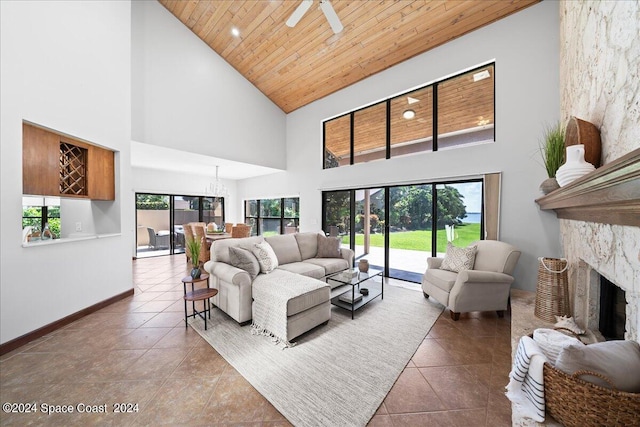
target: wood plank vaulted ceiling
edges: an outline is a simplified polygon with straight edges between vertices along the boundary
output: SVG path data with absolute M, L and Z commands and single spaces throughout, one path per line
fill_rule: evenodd
M 332 0 L 331 4 L 344 26 L 342 33 L 334 34 L 316 0 L 293 29 L 284 24 L 301 2 L 296 0 L 246 0 L 158 0 L 176 17 L 284 111 L 288 113 L 401 62 L 536 3 L 541 0 L 500 0 L 354 1 Z M 232 27 L 239 29 L 239 37 L 232 36 Z

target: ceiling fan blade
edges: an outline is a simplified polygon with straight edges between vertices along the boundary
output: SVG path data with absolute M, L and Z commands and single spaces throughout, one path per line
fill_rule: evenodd
M 335 11 L 328 0 L 320 0 L 320 7 L 335 34 L 339 33 L 343 30 L 343 26 L 340 20 Z
M 314 0 L 303 0 L 300 4 L 296 9 L 291 15 L 286 22 L 286 25 L 290 27 L 294 27 L 300 20 L 310 7 Z

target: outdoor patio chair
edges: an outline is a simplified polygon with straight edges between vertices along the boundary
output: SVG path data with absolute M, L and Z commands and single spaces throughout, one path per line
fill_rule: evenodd
M 422 287 L 425 298 L 432 297 L 450 310 L 452 319 L 458 321 L 461 312 L 482 311 L 496 311 L 499 317 L 503 317 L 508 307 L 511 284 L 514 280 L 512 273 L 516 265 L 521 253 L 516 247 L 503 242 L 492 240 L 481 240 L 471 244 L 477 247 L 473 268 L 469 270 L 462 269 L 458 272 L 441 269 L 444 258 L 427 257 L 428 267 L 422 278 Z
M 156 244 L 156 236 L 154 228 L 146 227 L 148 234 L 149 239 L 149 243 L 148 244 L 149 248 L 155 248 Z
M 147 231 L 149 236 L 149 248 L 156 249 L 167 249 L 169 246 L 169 232 L 165 230 L 165 231 L 162 230 L 159 232 L 157 234 L 153 228 L 147 227 Z

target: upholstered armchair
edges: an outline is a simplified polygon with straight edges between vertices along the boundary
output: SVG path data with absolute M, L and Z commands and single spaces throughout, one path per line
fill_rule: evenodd
M 482 311 L 496 311 L 499 317 L 503 317 L 508 305 L 511 285 L 514 280 L 512 274 L 521 253 L 516 247 L 503 242 L 492 240 L 480 240 L 469 246 L 476 246 L 475 258 L 471 269 L 459 268 L 459 272 L 441 268 L 445 259 L 431 257 L 427 259 L 428 268 L 422 278 L 422 287 L 425 298 L 433 297 L 437 301 L 449 308 L 453 320 L 458 320 L 461 312 Z M 445 262 L 445 267 L 451 268 L 451 262 Z

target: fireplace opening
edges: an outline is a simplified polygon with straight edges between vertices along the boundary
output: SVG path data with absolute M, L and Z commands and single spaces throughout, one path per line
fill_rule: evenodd
M 600 275 L 600 305 L 599 328 L 601 334 L 608 340 L 620 340 L 624 339 L 626 319 L 626 306 L 625 291 L 604 277 Z

